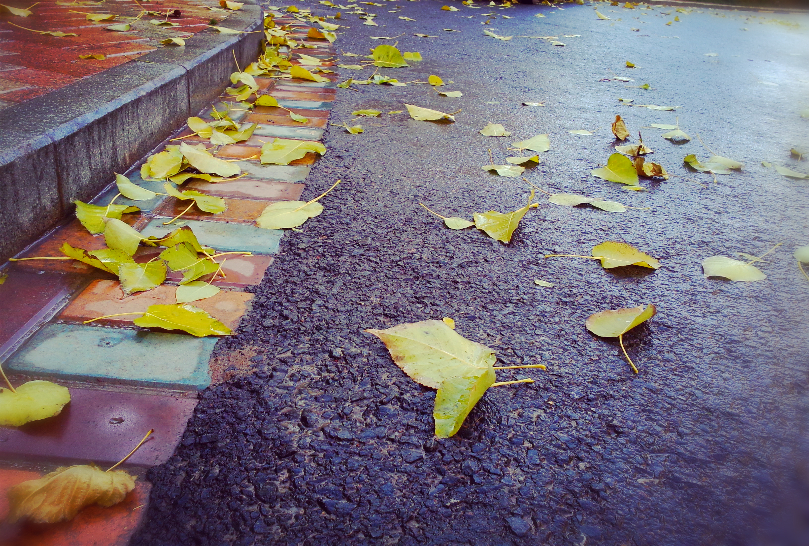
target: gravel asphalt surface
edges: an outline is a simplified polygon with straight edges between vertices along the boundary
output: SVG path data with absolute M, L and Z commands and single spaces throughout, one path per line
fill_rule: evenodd
M 440 97 L 428 84 L 366 85 L 340 90 L 330 121 L 343 124 L 358 109 L 380 109 L 382 116 L 360 120 L 366 132 L 354 136 L 333 124 L 324 141 L 329 151 L 313 168 L 304 198 L 314 198 L 340 178 L 343 182 L 323 200 L 324 213 L 288 235 L 237 334 L 219 342 L 218 354 L 246 354 L 253 369 L 205 391 L 175 456 L 147 476 L 154 483 L 146 521 L 133 545 L 395 544 L 488 545 L 804 545 L 809 543 L 809 288 L 791 253 L 809 242 L 809 180 L 789 179 L 762 165 L 763 160 L 807 173 L 807 164 L 790 158 L 790 149 L 809 145 L 809 48 L 809 16 L 717 11 L 630 10 L 598 4 L 609 20 L 598 20 L 592 6 L 488 8 L 441 11 L 442 2 L 398 2 L 364 7 L 379 25 L 368 26 L 344 8 L 336 49 L 363 55 L 382 42 L 423 54 L 423 62 L 378 72 L 410 83 L 438 75 L 463 98 Z M 363 330 L 444 317 L 454 317 L 459 334 L 494 348 L 502 365 L 545 363 L 548 369 L 498 372 L 499 381 L 531 376 L 537 382 L 488 390 L 456 437 L 433 438 L 433 390 L 417 385 L 393 363 L 383 343 Z M 504 162 L 510 142 L 547 132 L 552 147 L 524 177 L 544 191 L 579 193 L 618 201 L 634 208 L 622 213 L 552 205 L 542 192 L 507 246 L 477 230 L 451 231 L 419 206 L 421 202 L 446 216 L 471 217 L 473 212 L 514 210 L 525 204 L 531 185 L 483 171 L 481 165 Z M 667 182 L 641 181 L 647 192 L 630 192 L 589 174 L 613 153 L 610 124 L 618 113 L 655 153 L 649 157 L 673 175 Z M 640 373 L 632 375 L 616 340 L 592 336 L 583 325 L 593 312 L 654 302 L 659 314 L 624 337 Z M 603 270 L 596 261 L 543 257 L 549 253 L 589 254 L 593 246 L 607 240 L 625 241 L 661 260 L 662 269 Z M 762 254 L 783 242 L 758 265 L 768 279 L 749 283 L 703 278 L 700 262 L 711 255 Z M 707 158 L 710 150 L 745 163 L 741 172 L 716 177 L 691 171 L 682 164 L 687 153 Z M 400 112 L 406 103 L 457 113 L 455 123 L 419 122 Z M 650 123 L 676 123 L 694 140 L 672 145 Z M 501 123 L 514 134 L 508 138 L 486 138 L 477 132 L 488 122 Z M 620 104 L 619 97 L 643 104 L 679 106 L 672 112 Z M 340 69 L 341 79 L 363 79 L 373 72 Z M 315 2 L 298 5 L 325 16 L 336 12 Z M 482 34 L 483 28 L 514 39 L 505 42 Z M 595 132 L 590 137 L 568 133 L 579 128 Z M 550 289 L 535 285 L 535 278 L 554 283 Z M 342 64 L 357 64 L 357 57 L 339 57 Z

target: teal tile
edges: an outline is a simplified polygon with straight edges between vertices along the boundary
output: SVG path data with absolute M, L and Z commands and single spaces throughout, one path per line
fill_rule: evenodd
M 211 247 L 219 251 L 238 251 L 251 252 L 255 254 L 275 254 L 279 252 L 280 240 L 283 234 L 283 230 L 269 230 L 250 225 L 235 223 L 190 220 L 178 222 L 168 226 L 162 225 L 166 218 L 155 218 L 149 222 L 141 232 L 144 236 L 151 236 L 162 237 L 178 227 L 185 225 L 191 228 L 199 241 L 202 245 Z
M 330 109 L 332 105 L 331 102 L 304 101 L 300 100 L 286 100 L 280 99 L 277 101 L 280 106 L 287 108 L 291 108 L 315 110 L 326 110 Z
M 292 166 L 270 165 L 263 165 L 258 161 L 249 161 L 246 160 L 237 162 L 243 172 L 252 178 L 258 178 L 268 180 L 274 180 L 290 182 L 301 182 L 305 180 L 310 170 L 309 166 Z
M 134 382 L 149 386 L 169 386 L 202 389 L 210 384 L 208 363 L 217 338 L 197 338 L 186 334 L 164 333 L 130 329 L 111 328 L 69 324 L 48 324 L 33 337 L 5 363 L 7 368 L 18 372 L 60 376 L 75 379 Z
M 259 124 L 257 128 L 254 130 L 253 135 L 265 137 L 285 138 L 303 140 L 318 140 L 323 136 L 324 129 L 304 127 L 293 127 L 274 125 L 269 125 Z
M 108 205 L 114 197 L 114 203 L 120 205 L 135 206 L 144 211 L 152 211 L 167 197 L 164 195 L 158 195 L 149 200 L 139 201 L 131 200 L 122 196 L 118 196 L 117 186 L 111 186 L 113 187 L 103 193 L 93 201 L 93 204 L 100 205 Z M 131 182 L 146 189 L 159 193 L 165 193 L 164 181 L 145 181 L 141 178 L 139 170 L 136 172 L 132 172 L 127 176 Z
M 287 86 L 313 87 L 326 88 L 336 88 L 337 82 L 327 81 L 329 82 L 312 82 L 308 81 L 302 82 L 293 82 L 286 80 L 282 80 L 284 85 Z

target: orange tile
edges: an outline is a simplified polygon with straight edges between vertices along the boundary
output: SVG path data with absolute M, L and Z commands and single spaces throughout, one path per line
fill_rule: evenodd
M 59 228 L 39 242 L 21 256 L 26 258 L 37 257 L 66 257 L 59 249 L 66 242 L 75 247 L 90 250 L 95 250 L 107 247 L 103 235 L 91 235 L 77 219 Z M 90 266 L 74 260 L 28 260 L 15 263 L 26 269 L 87 274 L 102 273 Z
M 123 501 L 116 505 L 106 508 L 95 505 L 84 508 L 73 520 L 54 524 L 41 524 L 19 523 L 14 525 L 6 524 L 0 526 L 0 544 L 7 546 L 125 546 L 145 515 L 151 485 L 139 478 L 134 490 L 127 495 Z M 12 487 L 24 481 L 41 477 L 44 473 L 3 468 L 0 472 L 0 521 L 4 520 L 8 513 L 7 491 Z
M 239 199 L 225 199 L 228 208 L 223 213 L 215 214 L 203 212 L 195 207 L 183 214 L 182 218 L 192 220 L 207 220 L 252 223 L 259 217 L 268 204 L 268 201 L 262 201 Z M 155 211 L 155 215 L 167 216 L 172 218 L 181 214 L 189 206 L 189 201 L 185 201 L 174 198 L 167 198 Z
M 188 188 L 223 197 L 242 198 L 252 200 L 266 200 L 270 201 L 291 200 L 298 200 L 305 185 L 296 183 L 265 180 L 255 180 L 248 178 L 239 178 L 233 180 L 216 183 L 209 183 L 201 181 L 192 182 L 187 184 Z
M 278 107 L 268 107 L 260 106 L 254 108 L 253 114 L 248 114 L 245 119 L 250 122 L 249 118 L 258 114 L 261 115 L 279 116 L 289 118 L 288 112 L 286 109 Z M 321 118 L 325 119 L 329 118 L 330 110 L 315 110 L 294 108 L 289 110 L 291 110 L 295 113 L 310 119 L 315 118 Z
M 335 100 L 336 95 L 327 93 L 321 93 L 305 91 L 303 87 L 300 91 L 293 91 L 278 89 L 273 90 L 272 95 L 275 99 L 295 100 L 321 102 L 331 102 Z
M 152 290 L 125 296 L 118 281 L 104 280 L 95 280 L 60 315 L 58 319 L 73 322 L 81 322 L 102 316 L 120 313 L 142 313 L 152 304 L 175 304 L 176 286 L 162 285 Z M 248 310 L 248 305 L 254 295 L 243 292 L 224 290 L 210 298 L 196 301 L 190 304 L 204 310 L 232 329 L 236 328 L 242 315 Z M 131 324 L 139 316 L 135 315 L 126 315 L 102 320 L 97 322 L 119 327 Z
M 258 285 L 263 279 L 265 272 L 272 262 L 274 258 L 268 255 L 247 255 L 238 253 L 218 255 L 214 260 L 222 265 L 221 269 L 225 276 L 219 274 L 215 280 L 211 281 L 212 274 L 197 279 L 208 282 L 220 287 L 243 288 Z M 147 261 L 160 253 L 160 249 L 150 249 L 144 248 L 137 258 Z M 170 271 L 167 276 L 168 281 L 179 283 L 183 277 L 182 273 Z

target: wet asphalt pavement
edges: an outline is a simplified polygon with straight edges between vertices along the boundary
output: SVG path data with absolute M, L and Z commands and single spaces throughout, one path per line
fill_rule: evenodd
M 809 17 L 733 12 L 675 13 L 671 9 L 629 10 L 599 4 L 610 20 L 598 20 L 591 6 L 489 8 L 440 11 L 441 2 L 399 2 L 367 7 L 380 26 L 365 26 L 345 8 L 337 50 L 365 55 L 380 42 L 423 54 L 423 62 L 379 72 L 409 83 L 438 75 L 463 98 L 441 98 L 429 85 L 365 86 L 340 90 L 330 121 L 349 122 L 355 109 L 380 109 L 382 117 L 360 120 L 366 132 L 354 136 L 333 125 L 324 140 L 329 152 L 313 168 L 304 198 L 313 198 L 341 178 L 343 183 L 323 200 L 325 212 L 288 235 L 236 336 L 219 341 L 218 355 L 241 354 L 255 369 L 205 391 L 178 450 L 167 464 L 148 473 L 153 486 L 147 520 L 132 545 L 407 544 L 801 545 L 809 543 L 809 287 L 791 255 L 796 247 L 809 244 L 809 181 L 788 179 L 761 165 L 762 160 L 808 172 L 807 163 L 789 159 L 789 149 L 809 145 L 809 120 L 799 116 L 809 105 Z M 432 409 L 435 391 L 417 385 L 395 366 L 381 342 L 363 330 L 444 317 L 454 317 L 459 334 L 494 348 L 501 364 L 544 363 L 549 369 L 498 372 L 498 381 L 531 376 L 535 383 L 488 390 L 455 438 L 434 439 Z M 474 229 L 453 232 L 419 206 L 420 201 L 447 217 L 520 208 L 532 186 L 480 170 L 483 164 L 504 162 L 508 143 L 548 132 L 552 147 L 525 177 L 543 190 L 608 198 L 636 208 L 620 214 L 550 204 L 542 192 L 508 246 Z M 641 181 L 647 192 L 631 192 L 590 175 L 612 152 L 610 125 L 617 113 L 625 119 L 636 143 L 637 130 L 672 177 L 666 182 Z M 595 338 L 583 326 L 593 312 L 654 302 L 659 314 L 624 337 L 641 374 L 632 375 L 616 340 Z M 548 253 L 589 254 L 592 246 L 607 240 L 625 241 L 661 260 L 662 269 L 603 270 L 596 261 L 544 257 Z M 711 255 L 761 254 L 783 242 L 758 265 L 769 277 L 753 284 L 703 278 L 700 261 Z M 742 172 L 719 177 L 688 171 L 681 160 L 689 153 L 708 158 L 709 150 L 745 163 Z M 388 111 L 405 110 L 404 102 L 456 113 L 455 124 L 419 122 Z M 679 147 L 663 139 L 651 123 L 676 123 L 694 139 Z M 504 124 L 514 138 L 485 138 L 477 132 L 489 121 Z M 680 106 L 674 113 L 622 105 L 618 97 L 644 104 Z M 340 69 L 341 79 L 363 79 L 373 72 Z M 482 35 L 483 28 L 514 39 L 504 42 Z M 327 7 L 307 2 L 316 14 L 334 14 Z M 569 134 L 578 128 L 595 132 L 591 137 Z M 535 278 L 552 282 L 552 289 L 534 285 Z M 357 57 L 340 57 L 341 64 L 357 64 Z M 555 36 L 561 47 L 535 37 Z M 369 36 L 400 36 L 385 43 Z

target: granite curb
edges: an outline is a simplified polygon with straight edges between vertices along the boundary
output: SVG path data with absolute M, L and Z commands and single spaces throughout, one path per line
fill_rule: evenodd
M 225 35 L 209 29 L 189 38 L 185 47 L 162 48 L 48 94 L 0 111 L 0 124 L 3 128 L 0 138 L 0 229 L 4 234 L 0 247 L 0 261 L 5 261 L 57 224 L 71 212 L 73 200 L 88 200 L 111 182 L 115 172 L 123 172 L 223 91 L 234 66 L 234 56 L 244 66 L 256 57 L 262 37 L 262 9 L 252 0 L 246 0 L 245 6 L 227 19 L 227 27 L 244 32 L 237 35 Z

